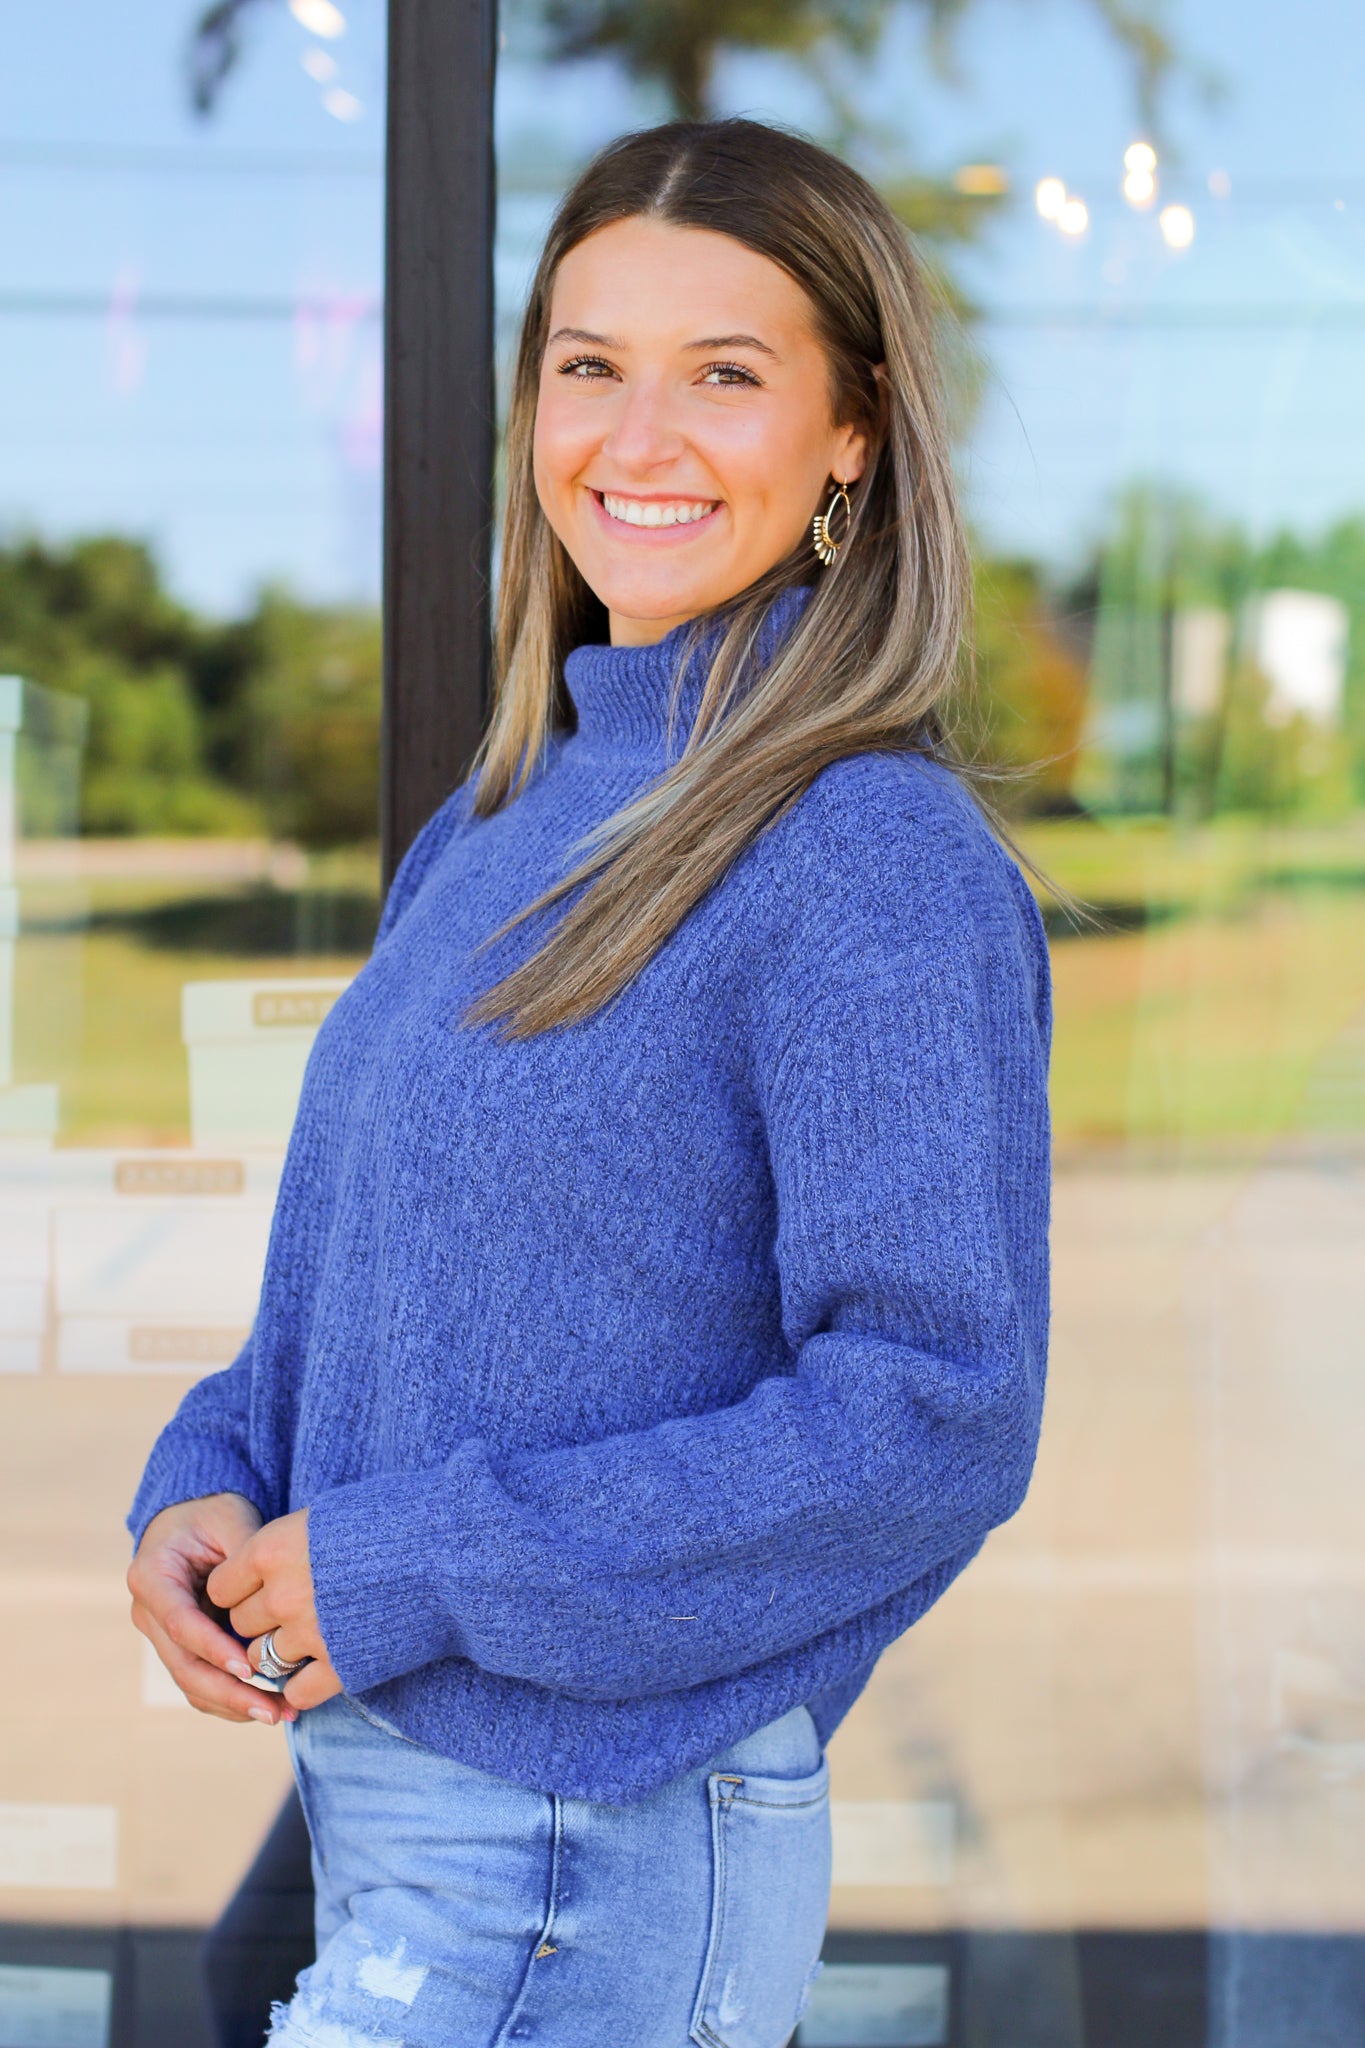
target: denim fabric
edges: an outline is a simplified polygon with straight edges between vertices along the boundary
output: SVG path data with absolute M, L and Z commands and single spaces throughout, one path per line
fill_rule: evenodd
M 535 2041 L 556 2048 L 781 2048 L 793 2032 L 818 1965 L 830 1884 L 828 1773 L 811 1715 L 801 1706 L 632 1806 L 615 1806 L 533 1792 L 420 1748 L 345 1695 L 304 1714 L 290 1732 L 291 1754 L 314 1845 L 319 1953 L 288 2008 L 276 2008 L 272 2048 L 506 2048 Z

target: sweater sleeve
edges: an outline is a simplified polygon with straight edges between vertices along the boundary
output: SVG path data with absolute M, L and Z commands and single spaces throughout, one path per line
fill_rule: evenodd
M 367 1479 L 325 1494 L 310 1507 L 310 1540 L 321 1630 L 346 1688 L 361 1691 L 448 1655 L 582 1699 L 630 1698 L 686 1687 L 755 1665 L 855 1617 L 972 1550 L 1021 1504 L 1035 1458 L 1046 1356 L 1047 1010 L 1045 953 L 1023 885 L 991 848 L 999 878 L 990 933 L 965 915 L 917 912 L 897 930 L 846 931 L 799 1002 L 782 1042 L 765 1047 L 761 1081 L 778 1218 L 777 1258 L 790 1365 L 732 1406 L 581 1446 L 498 1456 L 471 1439 L 441 1469 Z
M 253 1342 L 250 1338 L 232 1365 L 194 1385 L 154 1444 L 126 1523 L 137 1545 L 153 1517 L 168 1506 L 220 1492 L 237 1492 L 251 1501 L 266 1520 L 283 1511 L 275 1490 L 252 1464 L 249 1443 L 249 1413 Z

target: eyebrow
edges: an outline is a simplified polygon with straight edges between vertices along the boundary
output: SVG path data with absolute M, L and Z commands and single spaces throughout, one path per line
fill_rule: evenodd
M 750 348 L 778 361 L 777 352 L 757 337 L 750 334 L 739 333 L 701 339 L 684 345 L 691 350 L 701 351 L 723 348 Z
M 755 336 L 741 333 L 703 338 L 684 344 L 686 351 L 700 352 L 723 348 L 750 348 L 778 361 L 777 351 Z M 564 340 L 622 351 L 628 345 L 619 339 L 575 328 L 563 327 L 550 334 L 548 346 Z

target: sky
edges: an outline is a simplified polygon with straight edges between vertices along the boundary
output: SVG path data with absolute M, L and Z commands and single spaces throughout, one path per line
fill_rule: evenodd
M 0 16 L 0 534 L 129 531 L 152 542 L 177 593 L 215 614 L 236 611 L 269 579 L 320 600 L 373 602 L 379 577 L 384 9 L 378 0 L 342 0 L 343 34 L 312 34 L 283 0 L 263 5 L 212 121 L 191 114 L 182 63 L 194 0 L 47 0 Z M 954 80 L 936 77 L 904 10 L 872 67 L 838 67 L 838 82 L 879 136 L 883 160 L 942 170 L 985 160 L 1009 169 L 1011 199 L 959 272 L 979 307 L 985 384 L 961 463 L 971 517 L 986 544 L 1069 573 L 1100 543 L 1117 492 L 1138 476 L 1175 482 L 1260 535 L 1286 524 L 1308 533 L 1364 507 L 1365 385 L 1355 366 L 1365 327 L 1365 16 L 1355 0 L 1297 0 L 1293 9 L 1226 0 L 1173 0 L 1167 12 L 1187 62 L 1162 116 L 1159 205 L 1188 204 L 1195 239 L 1179 252 L 1118 194 L 1125 148 L 1142 134 L 1127 70 L 1084 0 L 979 0 L 960 38 Z M 509 339 L 558 180 L 608 137 L 664 111 L 605 63 L 547 68 L 522 1 L 508 16 L 496 107 L 502 194 L 497 258 L 500 334 Z M 792 64 L 753 56 L 728 60 L 717 83 L 722 107 L 820 129 L 826 102 Z M 1032 190 L 1040 177 L 1057 176 L 1089 209 L 1087 231 L 1070 241 L 1036 213 Z

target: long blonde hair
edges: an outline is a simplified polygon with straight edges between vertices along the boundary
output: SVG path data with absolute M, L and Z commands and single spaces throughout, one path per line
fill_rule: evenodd
M 562 257 L 599 228 L 635 216 L 723 233 L 775 262 L 805 289 L 830 367 L 833 421 L 863 427 L 871 443 L 846 542 L 829 570 L 804 545 L 711 618 L 721 629 L 693 725 L 676 764 L 584 840 L 576 866 L 512 922 L 576 894 L 538 949 L 470 1007 L 470 1022 L 499 1020 L 506 1036 L 526 1036 L 589 1017 L 627 985 L 735 860 L 836 759 L 872 749 L 949 753 L 942 704 L 956 681 L 970 617 L 970 565 L 957 499 L 935 349 L 936 300 L 903 230 L 875 190 L 849 166 L 802 137 L 746 119 L 671 123 L 618 140 L 588 165 L 557 211 L 531 288 L 511 390 L 506 439 L 507 492 L 496 638 L 495 711 L 477 763 L 476 814 L 488 817 L 512 801 L 536 772 L 550 736 L 573 720 L 562 676 L 565 657 L 577 644 L 606 638 L 606 616 L 541 512 L 533 476 L 533 429 L 554 281 Z M 751 678 L 746 666 L 761 620 L 779 591 L 815 580 L 814 592 L 772 662 Z

